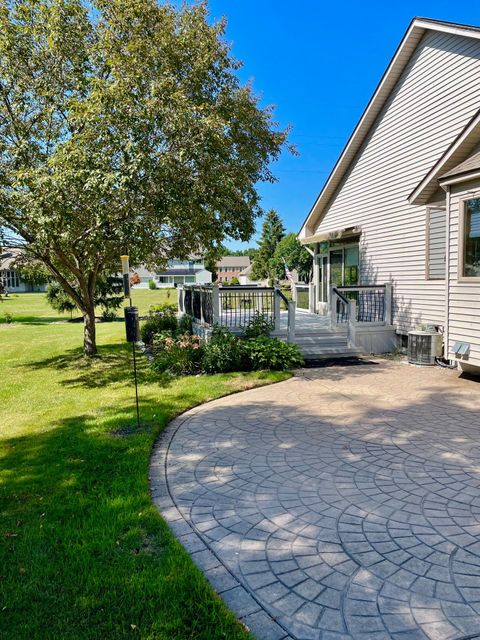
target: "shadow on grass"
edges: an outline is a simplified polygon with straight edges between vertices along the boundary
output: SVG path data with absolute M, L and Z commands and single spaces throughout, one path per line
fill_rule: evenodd
M 2 515 L 0 554 L 0 588 L 2 637 L 20 640 L 33 638 L 78 640 L 104 638 L 153 637 L 165 640 L 191 638 L 219 640 L 226 637 L 238 640 L 246 640 L 247 636 L 213 594 L 188 556 L 175 540 L 150 500 L 148 486 L 148 464 L 151 448 L 157 435 L 173 415 L 198 400 L 193 390 L 160 402 L 142 401 L 142 429 L 138 433 L 133 427 L 132 405 L 126 404 L 99 409 L 96 415 L 80 415 L 59 420 L 35 435 L 5 439 L 1 467 L 0 511 Z M 129 431 L 129 437 L 113 437 L 119 430 Z
M 70 349 L 59 355 L 31 362 L 21 367 L 33 370 L 41 370 L 52 368 L 63 372 L 67 374 L 60 384 L 71 387 L 98 388 L 111 384 L 127 386 L 133 384 L 133 357 L 131 344 L 118 343 L 99 346 L 97 356 L 90 358 L 85 358 L 81 347 Z M 152 372 L 145 355 L 137 350 L 136 355 L 138 384 L 156 382 L 164 388 L 171 383 L 172 377 Z M 67 375 L 71 372 L 71 376 Z

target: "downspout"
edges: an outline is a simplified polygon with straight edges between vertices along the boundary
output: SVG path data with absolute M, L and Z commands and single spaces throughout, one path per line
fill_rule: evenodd
M 446 232 L 445 267 L 446 271 L 445 276 L 445 315 L 444 338 L 444 355 L 445 359 L 449 360 L 449 323 L 450 279 L 450 216 L 451 194 L 451 189 L 449 185 L 444 186 L 446 193 Z

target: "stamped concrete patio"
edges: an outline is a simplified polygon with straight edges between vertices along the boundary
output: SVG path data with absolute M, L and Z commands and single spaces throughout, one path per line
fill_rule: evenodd
M 329 640 L 455 640 L 480 636 L 480 383 L 459 378 L 457 371 L 413 368 L 405 364 L 379 360 L 376 364 L 305 370 L 286 382 L 221 399 L 187 412 L 169 426 L 153 452 L 151 467 L 152 496 L 171 527 L 224 600 L 259 640 L 279 640 L 285 638 Z

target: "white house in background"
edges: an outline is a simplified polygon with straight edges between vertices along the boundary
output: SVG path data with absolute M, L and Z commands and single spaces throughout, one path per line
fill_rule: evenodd
M 15 266 L 15 261 L 24 254 L 22 250 L 17 248 L 4 248 L 0 247 L 0 289 L 3 287 L 7 293 L 44 292 L 47 285 L 33 285 L 22 280 Z
M 444 357 L 460 361 L 467 368 L 480 367 L 480 28 L 420 18 L 415 17 L 297 236 L 314 254 L 315 309 L 319 312 L 327 310 L 335 293 L 331 285 L 362 285 L 391 283 L 393 288 L 393 324 L 398 335 L 404 335 L 417 325 L 435 325 L 444 335 Z
M 176 287 L 179 284 L 207 284 L 212 282 L 212 273 L 206 269 L 203 258 L 193 257 L 186 260 L 173 259 L 168 262 L 168 266 L 164 271 L 156 272 L 151 272 L 142 266 L 134 270 L 140 278 L 140 284 L 134 285 L 138 288 L 148 288 L 150 281 L 154 281 L 157 287 L 162 288 Z

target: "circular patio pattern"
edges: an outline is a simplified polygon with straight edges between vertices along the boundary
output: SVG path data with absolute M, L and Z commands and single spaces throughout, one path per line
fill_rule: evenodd
M 286 382 L 219 400 L 189 412 L 170 427 L 152 457 L 152 489 L 161 510 L 221 595 L 260 639 L 286 638 L 328 640 L 458 640 L 480 632 L 480 384 L 460 379 L 450 372 L 419 369 L 388 362 L 356 367 L 335 367 L 308 371 Z

